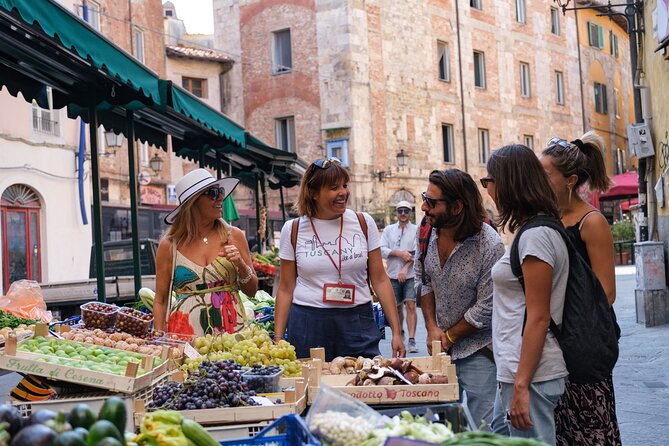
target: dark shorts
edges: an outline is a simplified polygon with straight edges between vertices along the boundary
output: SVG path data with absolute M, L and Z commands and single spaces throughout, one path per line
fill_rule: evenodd
M 407 301 L 416 301 L 416 293 L 414 283 L 414 278 L 409 278 L 404 283 L 400 283 L 397 279 L 390 279 L 391 284 L 394 292 L 396 303 L 398 305 L 400 305 Z
M 326 361 L 330 361 L 336 356 L 360 356 L 371 358 L 380 354 L 379 343 L 381 336 L 375 321 L 371 302 L 349 308 L 318 308 L 292 304 L 287 327 L 288 340 L 296 349 L 297 358 L 308 358 L 310 354 L 309 348 L 321 347 L 325 349 Z

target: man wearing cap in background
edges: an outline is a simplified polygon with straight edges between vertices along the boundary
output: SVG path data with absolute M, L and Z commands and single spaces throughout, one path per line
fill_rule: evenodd
M 394 292 L 400 320 L 400 328 L 403 324 L 403 307 L 406 307 L 406 319 L 409 336 L 408 347 L 408 352 L 413 353 L 419 352 L 415 340 L 415 335 L 417 323 L 416 306 L 416 295 L 414 285 L 414 276 L 413 259 L 417 226 L 411 222 L 412 204 L 402 199 L 396 206 L 397 222 L 386 227 L 383 231 L 381 239 L 381 252 L 383 257 L 387 262 L 387 273 L 390 279 Z

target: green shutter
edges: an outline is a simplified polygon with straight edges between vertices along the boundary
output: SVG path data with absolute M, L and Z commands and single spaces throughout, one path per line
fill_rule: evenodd
M 601 112 L 600 110 L 599 103 L 600 105 L 599 95 L 599 91 L 598 84 L 596 81 L 594 84 L 594 92 L 595 108 L 596 112 Z
M 592 26 L 591 22 L 587 22 L 588 35 L 589 43 L 590 46 L 595 46 L 593 40 L 592 30 Z
M 607 97 L 606 85 L 602 84 L 601 86 L 601 90 L 603 109 L 603 114 L 608 114 L 608 110 Z
M 597 29 L 598 47 L 601 49 L 603 49 L 604 45 L 603 33 L 603 29 L 601 26 L 597 25 Z

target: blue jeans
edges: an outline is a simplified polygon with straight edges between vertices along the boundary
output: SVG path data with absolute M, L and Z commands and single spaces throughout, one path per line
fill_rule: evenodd
M 560 397 L 565 389 L 566 378 L 559 378 L 557 379 L 529 384 L 529 388 L 530 408 L 529 406 L 530 416 L 533 426 L 530 430 L 522 431 L 514 428 L 509 420 L 507 414 L 507 425 L 511 436 L 527 438 L 536 438 L 550 445 L 556 445 L 556 440 L 554 410 Z M 514 389 L 514 383 L 504 383 L 500 382 L 502 406 L 506 415 L 510 410 L 510 405 Z
M 470 412 L 477 429 L 484 422 L 483 430 L 489 431 L 491 423 L 493 423 L 493 409 L 497 392 L 496 377 L 496 368 L 494 362 L 480 352 L 477 352 L 465 358 L 452 361 L 456 366 L 460 392 L 460 400 L 463 401 L 463 393 L 466 398 L 466 405 Z
M 396 303 L 398 306 L 402 304 L 407 301 L 416 301 L 416 294 L 414 282 L 414 278 L 408 278 L 404 283 L 400 283 L 397 279 L 390 279 L 391 284 L 394 292 Z

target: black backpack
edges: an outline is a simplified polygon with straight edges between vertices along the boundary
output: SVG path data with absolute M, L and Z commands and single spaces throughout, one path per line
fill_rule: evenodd
M 551 317 L 550 328 L 560 345 L 569 375 L 569 380 L 581 384 L 598 382 L 610 376 L 618 358 L 619 352 L 618 342 L 619 329 L 605 293 L 598 279 L 586 261 L 575 248 L 571 238 L 560 221 L 555 218 L 546 216 L 538 216 L 526 223 L 519 231 L 512 244 L 510 254 L 511 269 L 525 290 L 518 249 L 518 243 L 523 232 L 531 228 L 543 226 L 554 229 L 560 233 L 567 247 L 569 255 L 569 273 L 564 305 L 562 325 L 558 327 Z

